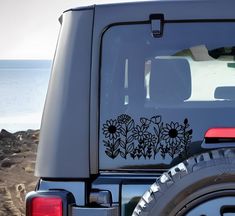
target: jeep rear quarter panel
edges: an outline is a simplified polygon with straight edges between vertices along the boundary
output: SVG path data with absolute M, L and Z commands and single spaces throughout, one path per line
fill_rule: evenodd
M 51 178 L 81 178 L 89 177 L 90 172 L 89 165 L 89 112 L 90 108 L 89 104 L 90 98 L 90 67 L 93 19 L 93 7 L 87 10 L 69 11 L 63 14 L 61 29 L 54 61 L 43 116 L 40 137 L 40 144 L 38 148 L 36 171 L 36 176 Z

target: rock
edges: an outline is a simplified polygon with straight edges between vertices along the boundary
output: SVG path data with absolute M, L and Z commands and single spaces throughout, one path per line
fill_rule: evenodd
M 24 200 L 26 193 L 26 189 L 24 184 L 19 184 L 15 186 L 16 192 L 16 196 L 20 201 L 22 204 L 24 201 Z
M 12 196 L 10 191 L 9 191 L 8 187 L 0 185 L 0 193 L 2 200 L 0 198 L 0 209 L 3 210 L 4 214 L 2 215 L 17 216 L 21 216 L 22 214 L 20 210 L 15 206 L 12 200 Z
M 2 161 L 5 157 L 4 153 L 2 151 L 0 154 L 0 161 Z
M 38 144 L 39 138 L 39 130 L 29 130 L 25 131 L 22 131 L 14 133 L 14 135 L 18 141 L 22 144 L 22 143 L 28 145 L 30 145 L 34 143 L 34 144 Z
M 23 139 L 21 134 L 17 135 L 16 138 L 20 141 L 24 140 Z
M 33 191 L 38 180 L 34 175 L 34 171 L 36 155 L 37 144 L 39 139 L 39 130 L 35 130 L 21 131 L 15 133 L 11 133 L 5 130 L 1 130 L 0 133 L 0 216 L 25 216 L 25 205 L 24 201 L 26 192 Z
M 29 164 L 25 167 L 24 168 L 25 172 L 30 173 L 34 173 L 35 164 Z
M 16 163 L 13 162 L 13 161 L 8 158 L 4 158 L 6 159 L 2 160 L 1 165 L 1 167 L 5 168 L 9 168 Z
M 12 139 L 16 139 L 16 137 L 11 133 L 4 129 L 2 129 L 0 133 L 0 139 L 7 139 L 5 138 Z
M 11 151 L 14 153 L 20 153 L 21 151 L 21 149 L 19 148 L 15 148 Z

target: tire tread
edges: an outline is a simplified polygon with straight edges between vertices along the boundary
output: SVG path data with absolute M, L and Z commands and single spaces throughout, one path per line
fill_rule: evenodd
M 225 159 L 227 160 L 232 159 L 235 164 L 235 149 L 217 149 L 197 155 L 193 156 L 186 160 L 173 167 L 166 172 L 163 173 L 150 187 L 141 198 L 134 211 L 132 216 L 147 216 L 156 202 L 157 199 L 163 194 L 171 187 L 179 181 L 185 176 L 189 175 L 199 169 L 205 168 L 205 167 L 209 166 L 209 163 L 215 165 L 219 163 L 220 161 Z

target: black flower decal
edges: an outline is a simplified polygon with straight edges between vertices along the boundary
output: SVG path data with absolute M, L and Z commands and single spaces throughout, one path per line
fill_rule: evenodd
M 115 120 L 114 120 L 110 119 L 112 120 L 108 120 L 107 119 L 106 124 L 103 125 L 103 132 L 106 138 L 109 138 L 111 141 L 111 139 L 115 139 L 120 136 L 121 130 L 121 125 Z
M 155 159 L 158 154 L 164 159 L 168 156 L 169 157 L 174 158 L 178 156 L 181 157 L 187 157 L 188 153 L 189 146 L 191 142 L 193 130 L 188 127 L 190 127 L 187 117 L 182 124 L 176 122 L 164 123 L 161 116 L 157 115 L 150 118 L 141 117 L 139 123 L 135 123 L 133 119 L 127 114 L 123 114 L 114 119 L 107 120 L 105 124 L 103 124 L 103 133 L 106 139 L 103 141 L 105 148 L 106 146 L 105 152 L 107 156 L 113 159 L 119 156 L 125 159 L 129 157 L 133 159 L 139 159 L 142 157 L 145 159 Z
M 118 117 L 117 119 L 119 123 L 123 124 L 127 124 L 131 119 L 131 117 L 129 115 L 123 114 L 119 116 Z
M 140 142 L 144 142 L 143 141 L 146 137 L 148 134 L 147 129 L 148 128 L 143 125 L 141 126 L 138 125 L 134 128 L 133 133 L 133 137 Z
M 163 130 L 162 133 L 162 137 L 166 142 L 167 143 L 171 145 L 178 144 L 180 143 L 183 138 L 183 132 L 184 134 L 183 128 L 184 127 L 177 122 L 176 123 L 172 122 L 170 124 L 166 124 L 166 126 Z
M 154 146 L 154 145 L 156 142 L 156 138 L 153 134 L 149 133 L 145 136 L 145 137 L 144 141 L 146 145 L 153 146 Z

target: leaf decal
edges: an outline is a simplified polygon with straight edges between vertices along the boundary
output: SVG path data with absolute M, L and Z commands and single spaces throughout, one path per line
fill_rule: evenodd
M 133 119 L 127 124 L 127 128 L 129 132 L 130 131 L 134 128 L 134 120 Z
M 188 132 L 189 135 L 192 135 L 193 131 L 191 128 Z
M 134 149 L 134 144 L 132 144 L 128 146 L 127 149 L 127 150 L 129 153 L 133 151 Z
M 110 143 L 108 139 L 108 141 L 104 140 L 103 139 L 104 145 L 104 146 L 109 147 L 110 147 Z
M 153 128 L 156 135 L 159 135 L 159 132 L 157 128 L 155 127 Z
M 120 140 L 120 146 L 123 148 L 125 148 L 125 144 L 124 141 Z
M 112 158 L 112 153 L 108 150 L 105 151 L 105 152 L 108 156 Z
M 115 151 L 113 156 L 116 158 L 117 157 L 119 153 L 119 149 L 116 151 Z
M 125 158 L 125 154 L 121 151 L 120 152 L 120 156 L 123 158 Z
M 131 143 L 134 139 L 134 135 L 133 137 L 132 135 L 128 137 L 127 142 L 127 143 Z
M 114 150 L 117 150 L 120 144 L 120 139 L 117 139 L 114 144 L 114 148 L 113 146 Z
M 123 129 L 121 126 L 120 131 L 123 136 L 125 136 L 125 132 L 126 134 L 124 127 Z
M 188 124 L 188 120 L 189 119 L 185 118 L 184 123 L 185 125 Z

